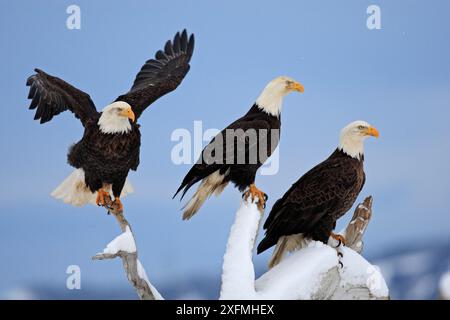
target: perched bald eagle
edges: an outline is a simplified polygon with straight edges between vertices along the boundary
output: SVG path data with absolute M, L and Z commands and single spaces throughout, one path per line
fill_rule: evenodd
M 363 166 L 364 158 L 364 139 L 369 136 L 379 137 L 379 132 L 365 121 L 355 121 L 346 126 L 341 132 L 339 146 L 326 160 L 316 166 L 301 177 L 274 205 L 264 225 L 265 237 L 258 246 L 257 250 L 258 254 L 275 245 L 276 247 L 268 267 L 272 267 L 280 262 L 286 252 L 294 250 L 302 239 L 309 238 L 327 243 L 330 236 L 345 243 L 345 239 L 341 236 L 333 233 L 337 220 L 349 210 L 357 198 L 365 182 L 365 175 Z
M 167 41 L 163 50 L 157 52 L 154 59 L 147 60 L 137 75 L 131 88 L 126 94 L 120 96 L 112 103 L 105 108 L 99 113 L 89 95 L 58 78 L 50 75 L 39 69 L 35 69 L 36 73 L 29 77 L 26 84 L 30 87 L 28 98 L 32 99 L 29 109 L 36 109 L 35 119 L 43 123 L 47 122 L 60 113 L 69 110 L 79 119 L 84 127 L 84 134 L 81 140 L 70 148 L 68 156 L 68 163 L 77 169 L 58 187 L 51 193 L 54 197 L 76 206 L 83 205 L 90 202 L 105 206 L 105 196 L 114 196 L 115 203 L 120 210 L 123 208 L 120 197 L 133 190 L 126 180 L 129 170 L 137 170 L 139 163 L 139 157 L 141 138 L 139 126 L 136 122 L 146 108 L 160 97 L 176 89 L 189 71 L 189 64 L 194 48 L 194 35 L 189 37 L 185 29 L 181 34 L 177 33 L 172 41 Z
M 183 189 L 181 200 L 189 188 L 201 180 L 201 182 L 196 192 L 184 208 L 183 219 L 189 219 L 198 211 L 206 199 L 212 194 L 219 195 L 230 181 L 242 192 L 247 188 L 250 189 L 243 195 L 247 197 L 258 198 L 258 205 L 264 206 L 266 195 L 254 185 L 257 170 L 270 156 L 278 144 L 280 125 L 280 115 L 284 96 L 294 91 L 303 92 L 304 88 L 301 84 L 288 77 L 280 76 L 269 82 L 248 112 L 219 133 L 203 150 L 199 159 L 184 178 L 174 197 Z

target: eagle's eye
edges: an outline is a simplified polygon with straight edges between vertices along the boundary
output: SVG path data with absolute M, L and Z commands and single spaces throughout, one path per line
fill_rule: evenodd
M 361 125 L 359 125 L 358 128 L 360 130 L 364 130 L 365 128 L 365 126 Z

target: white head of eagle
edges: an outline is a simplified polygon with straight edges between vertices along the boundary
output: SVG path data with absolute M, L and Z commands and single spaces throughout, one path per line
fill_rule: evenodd
M 131 125 L 129 120 L 135 122 L 135 115 L 131 107 L 128 103 L 121 101 L 117 101 L 109 105 L 104 108 L 98 122 L 101 132 L 107 134 L 115 134 L 126 133 L 131 130 Z
M 278 117 L 281 112 L 282 107 L 283 99 L 286 95 L 292 92 L 297 91 L 303 93 L 304 89 L 303 85 L 288 77 L 284 76 L 279 76 L 268 83 L 256 101 L 257 106 L 267 113 L 272 115 Z
M 379 134 L 378 130 L 367 122 L 358 120 L 353 122 L 349 124 L 341 130 L 339 145 L 339 149 L 348 155 L 359 160 L 364 153 L 364 141 L 367 137 L 372 136 L 378 138 Z

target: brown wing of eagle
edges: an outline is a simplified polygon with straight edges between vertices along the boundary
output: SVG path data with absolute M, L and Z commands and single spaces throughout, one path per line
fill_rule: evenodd
M 247 114 L 230 124 L 224 129 L 214 138 L 210 142 L 203 150 L 199 159 L 185 176 L 180 186 L 173 197 L 174 198 L 182 190 L 181 200 L 185 196 L 186 192 L 195 184 L 218 170 L 221 175 L 227 174 L 224 182 L 228 181 L 232 181 L 239 190 L 243 191 L 248 185 L 254 181 L 257 170 L 268 158 L 276 147 L 278 143 L 278 136 L 274 136 L 275 138 L 271 139 L 272 129 L 280 129 L 280 120 L 261 111 L 254 105 Z M 259 151 L 259 142 L 264 141 L 260 137 L 260 132 L 264 130 L 268 133 L 266 155 Z M 222 157 L 217 157 L 221 161 L 217 161 L 216 156 L 213 151 L 217 139 L 222 139 L 221 145 L 223 153 Z M 227 136 L 228 132 L 234 132 L 233 147 L 227 146 L 228 141 Z M 254 130 L 256 139 L 251 139 L 245 134 L 251 132 L 248 130 Z M 256 163 L 250 161 L 250 155 L 257 155 Z M 239 164 L 239 157 L 246 161 L 242 164 Z
M 36 109 L 34 120 L 40 120 L 41 124 L 48 122 L 55 116 L 69 109 L 81 121 L 84 127 L 88 119 L 97 118 L 99 115 L 93 102 L 88 94 L 78 89 L 59 78 L 50 75 L 39 69 L 35 69 L 36 74 L 32 75 L 27 80 L 26 85 L 30 87 L 28 98 L 32 100 L 29 109 Z
M 123 101 L 130 104 L 137 119 L 148 106 L 162 96 L 176 89 L 190 69 L 189 62 L 192 56 L 194 48 L 194 37 L 193 33 L 189 38 L 185 29 L 181 34 L 177 33 L 172 41 L 167 41 L 163 50 L 156 51 L 155 59 L 147 60 L 137 75 L 129 92 L 118 97 L 115 101 Z M 88 94 L 78 89 L 59 78 L 50 75 L 39 69 L 35 69 L 36 73 L 28 78 L 26 85 L 30 87 L 28 99 L 32 99 L 29 109 L 37 109 L 34 119 L 44 123 L 49 121 L 55 116 L 67 110 L 72 111 L 81 121 L 84 127 L 89 119 L 97 119 L 101 115 L 97 111 L 93 102 Z
M 363 169 L 363 159 L 359 160 L 351 157 L 337 149 L 329 158 L 312 169 L 300 178 L 274 205 L 264 225 L 266 232 L 265 237 L 260 243 L 257 250 L 258 254 L 275 245 L 280 237 L 301 233 L 305 236 L 326 243 L 335 226 L 336 220 L 351 208 L 362 188 L 365 181 L 365 175 Z
M 190 68 L 189 63 L 193 53 L 195 40 L 192 33 L 188 39 L 187 31 L 183 30 L 181 34 L 178 32 L 172 41 L 167 41 L 163 50 L 159 50 L 155 55 L 155 59 L 147 60 L 137 75 L 129 92 L 118 97 L 115 101 L 123 101 L 128 103 L 132 108 L 137 120 L 147 107 L 162 96 L 176 89 L 188 72 Z

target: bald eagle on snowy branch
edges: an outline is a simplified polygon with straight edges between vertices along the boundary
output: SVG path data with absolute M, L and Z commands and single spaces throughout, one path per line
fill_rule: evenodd
M 379 131 L 365 121 L 354 121 L 342 129 L 338 148 L 325 160 L 306 173 L 286 192 L 282 198 L 276 201 L 264 225 L 266 231 L 265 236 L 258 246 L 257 250 L 258 254 L 276 245 L 269 267 L 273 267 L 278 264 L 286 253 L 295 250 L 299 243 L 305 238 L 327 243 L 330 236 L 345 245 L 345 238 L 332 232 L 336 226 L 336 221 L 341 217 L 352 207 L 363 187 L 366 179 L 364 169 L 364 140 L 370 136 L 379 137 Z

